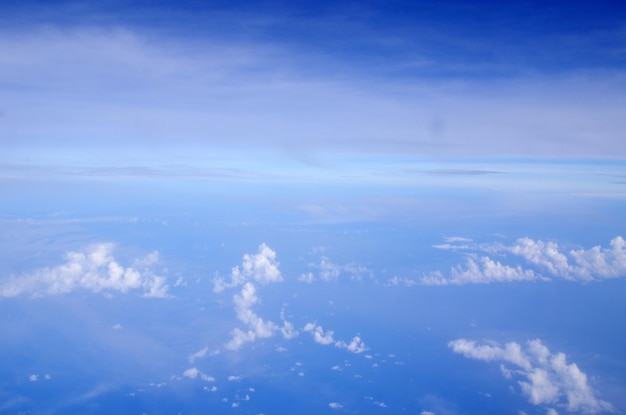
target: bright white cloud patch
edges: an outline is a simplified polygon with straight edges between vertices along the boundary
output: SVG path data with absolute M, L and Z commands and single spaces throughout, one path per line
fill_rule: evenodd
M 333 409 L 339 409 L 343 408 L 343 405 L 339 403 L 335 402 L 331 402 L 330 404 L 329 402 L 329 407 Z
M 620 235 L 611 240 L 608 248 L 597 246 L 587 249 L 574 249 L 567 251 L 562 250 L 556 242 L 536 240 L 527 237 L 518 239 L 513 245 L 493 244 L 477 244 L 473 246 L 448 244 L 434 246 L 440 249 L 459 249 L 481 251 L 499 255 L 506 259 L 507 255 L 512 255 L 526 261 L 529 266 L 536 269 L 526 269 L 519 265 L 511 266 L 494 260 L 487 256 L 478 257 L 475 253 L 469 254 L 465 265 L 452 268 L 449 277 L 437 271 L 422 278 L 421 283 L 427 285 L 439 285 L 523 281 L 561 279 L 576 281 L 598 281 L 606 279 L 626 277 L 626 242 Z
M 503 363 L 501 367 L 502 373 L 507 378 L 522 377 L 518 382 L 522 392 L 533 405 L 558 405 L 564 407 L 567 411 L 593 414 L 605 412 L 614 412 L 611 404 L 596 398 L 594 392 L 588 383 L 586 374 L 581 371 L 575 363 L 568 364 L 564 353 L 553 353 L 538 339 L 530 341 L 524 346 L 514 342 L 507 343 L 503 347 L 499 345 L 478 344 L 474 341 L 463 339 L 458 339 L 448 343 L 449 347 L 455 352 L 468 358 L 485 361 L 496 361 L 513 365 L 515 369 L 508 369 Z
M 109 243 L 102 243 L 90 247 L 81 251 L 69 252 L 65 255 L 65 263 L 51 268 L 43 268 L 18 277 L 12 277 L 0 283 L 0 297 L 14 297 L 22 295 L 40 296 L 64 294 L 79 290 L 86 290 L 94 292 L 109 291 L 116 291 L 125 293 L 131 290 L 141 290 L 144 297 L 166 297 L 168 289 L 164 277 L 156 275 L 151 268 L 158 260 L 158 252 L 154 252 L 143 258 L 135 260 L 131 266 L 125 267 L 119 264 L 113 256 L 114 245 Z
M 620 235 L 610 241 L 609 248 L 604 248 L 597 246 L 587 249 L 575 249 L 568 252 L 562 252 L 556 242 L 535 241 L 529 238 L 519 238 L 513 246 L 503 247 L 506 251 L 523 258 L 527 261 L 545 270 L 556 277 L 572 280 L 588 281 L 605 279 L 626 277 L 626 242 Z
M 218 278 L 214 279 L 214 292 L 220 292 L 227 288 L 231 288 L 239 286 L 249 281 L 257 282 L 263 284 L 278 282 L 282 281 L 282 277 L 278 268 L 279 264 L 276 260 L 276 252 L 263 243 L 259 247 L 259 253 L 252 255 L 248 254 L 244 255 L 241 267 L 236 266 L 231 270 L 230 282 L 225 282 L 223 278 Z

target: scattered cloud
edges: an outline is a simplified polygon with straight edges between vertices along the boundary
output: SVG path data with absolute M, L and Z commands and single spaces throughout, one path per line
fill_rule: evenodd
M 299 281 L 307 283 L 312 283 L 318 281 L 330 282 L 338 280 L 341 276 L 345 276 L 352 281 L 362 281 L 365 277 L 372 278 L 374 273 L 366 267 L 352 263 L 341 265 L 333 263 L 328 257 L 322 256 L 319 263 L 310 263 L 309 266 L 317 270 L 317 273 L 309 272 L 301 274 Z
M 183 372 L 183 376 L 187 377 L 191 379 L 195 379 L 199 378 L 205 381 L 210 382 L 214 382 L 215 378 L 211 376 L 209 376 L 205 374 L 196 368 L 194 367 L 195 368 L 190 368 L 186 370 Z
M 361 353 L 369 349 L 368 348 L 359 336 L 355 336 L 349 344 L 342 340 L 336 341 L 334 338 L 334 332 L 331 330 L 324 331 L 322 326 L 309 322 L 304 326 L 303 330 L 306 332 L 310 332 L 315 342 L 322 345 L 333 345 L 338 348 L 342 348 L 354 353 Z
M 500 367 L 504 377 L 508 379 L 521 378 L 517 383 L 520 387 L 521 391 L 533 405 L 557 405 L 571 412 L 580 412 L 592 414 L 614 411 L 613 406 L 609 403 L 596 398 L 595 394 L 588 382 L 587 375 L 581 371 L 575 363 L 568 364 L 564 353 L 553 353 L 538 339 L 530 341 L 524 346 L 514 342 L 507 343 L 503 347 L 497 344 L 479 344 L 474 341 L 463 339 L 457 339 L 447 344 L 455 352 L 469 358 L 488 362 L 492 361 L 503 362 Z M 513 369 L 506 368 L 505 364 L 513 365 Z
M 0 282 L 0 297 L 15 297 L 23 295 L 28 295 L 36 297 L 71 293 L 76 290 L 86 290 L 98 293 L 104 291 L 116 291 L 125 293 L 131 290 L 142 290 L 144 297 L 151 297 L 160 298 L 167 297 L 168 287 L 165 283 L 165 278 L 155 274 L 151 267 L 159 260 L 158 252 L 154 251 L 144 258 L 136 259 L 131 266 L 125 267 L 119 264 L 113 256 L 114 245 L 109 243 L 101 243 L 89 247 L 81 251 L 74 251 L 66 253 L 65 258 L 66 262 L 55 267 L 38 269 L 32 273 L 17 277 L 13 276 L 4 281 Z
M 33 374 L 29 376 L 29 380 L 32 382 L 34 382 L 38 381 L 38 376 L 37 374 Z
M 335 402 L 331 402 L 330 404 L 329 402 L 329 407 L 333 409 L 339 409 L 343 408 L 343 405 L 339 403 Z

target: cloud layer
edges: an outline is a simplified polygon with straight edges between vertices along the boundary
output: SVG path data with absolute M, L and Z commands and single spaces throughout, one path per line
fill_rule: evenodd
M 144 297 L 167 297 L 168 286 L 165 282 L 165 278 L 155 274 L 151 267 L 158 261 L 158 252 L 154 251 L 144 258 L 135 260 L 131 266 L 124 267 L 117 262 L 113 256 L 114 245 L 109 243 L 103 243 L 91 246 L 81 251 L 68 252 L 65 256 L 66 262 L 60 265 L 50 268 L 43 268 L 18 277 L 12 277 L 0 283 L 0 297 L 14 297 L 22 295 L 39 296 L 65 294 L 78 290 L 86 290 L 94 292 L 113 291 L 125 293 L 132 290 L 141 290 Z
M 525 345 L 521 345 L 515 342 L 508 343 L 503 346 L 495 344 L 480 344 L 474 341 L 463 339 L 457 339 L 448 343 L 449 349 L 468 358 L 489 362 L 502 362 L 500 367 L 503 374 L 507 379 L 522 378 L 517 382 L 522 392 L 532 404 L 536 405 L 561 407 L 571 412 L 579 412 L 592 414 L 615 411 L 610 403 L 598 399 L 588 382 L 587 375 L 581 371 L 575 363 L 568 363 L 564 353 L 553 353 L 538 339 L 530 341 Z

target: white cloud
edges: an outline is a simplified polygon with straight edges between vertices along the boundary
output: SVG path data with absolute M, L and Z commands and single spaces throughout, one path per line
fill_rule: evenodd
M 313 323 L 307 323 L 303 330 L 307 332 L 311 332 L 315 342 L 322 345 L 329 345 L 334 343 L 335 341 L 333 337 L 334 332 L 330 330 L 325 332 L 321 326 L 317 326 Z
M 310 322 L 304 326 L 303 331 L 311 333 L 314 341 L 319 344 L 324 345 L 333 345 L 338 348 L 342 348 L 354 353 L 360 353 L 368 349 L 365 344 L 359 336 L 355 336 L 349 344 L 342 340 L 336 341 L 334 338 L 334 332 L 331 330 L 324 331 L 323 327 Z
M 190 368 L 186 370 L 183 372 L 183 376 L 187 377 L 191 379 L 195 379 L 199 377 L 203 380 L 209 382 L 214 382 L 215 378 L 211 376 L 209 376 L 205 374 L 196 368 L 194 367 L 195 368 Z
M 197 368 L 192 368 L 188 369 L 183 372 L 183 376 L 187 377 L 191 379 L 196 379 L 198 376 L 200 372 Z
M 344 348 L 353 353 L 362 353 L 362 352 L 367 350 L 367 347 L 359 336 L 355 336 L 350 343 L 346 343 L 342 341 L 337 342 L 336 345 L 337 347 Z
M 519 265 L 510 266 L 486 256 L 479 257 L 475 254 L 469 254 L 465 265 L 452 268 L 449 276 L 444 276 L 439 270 L 419 279 L 423 285 L 439 285 L 543 280 L 547 281 L 555 278 L 576 281 L 597 281 L 605 279 L 626 277 L 626 242 L 620 235 L 611 240 L 608 248 L 597 246 L 587 249 L 574 249 L 567 251 L 562 250 L 556 242 L 536 240 L 526 237 L 517 239 L 512 245 L 505 245 L 500 243 L 467 245 L 434 245 L 435 248 L 457 250 L 461 249 L 481 251 L 502 256 L 513 255 L 524 259 L 528 264 L 537 270 L 526 269 Z M 400 281 L 389 280 L 393 284 Z
M 253 255 L 247 254 L 244 255 L 241 267 L 236 266 L 231 270 L 230 282 L 225 282 L 222 277 L 213 279 L 215 292 L 220 292 L 227 288 L 231 288 L 239 286 L 248 281 L 252 281 L 264 284 L 282 281 L 282 277 L 278 268 L 279 264 L 276 260 L 276 253 L 264 243 L 259 246 L 259 252 Z
M 449 278 L 438 272 L 433 273 L 420 279 L 421 283 L 425 285 L 458 285 L 472 283 L 476 283 L 485 284 L 495 282 L 504 282 L 523 281 L 544 280 L 545 278 L 535 273 L 531 270 L 526 270 L 519 266 L 513 267 L 505 265 L 486 256 L 479 258 L 469 256 L 465 265 L 452 268 Z
M 194 353 L 188 357 L 189 362 L 192 363 L 197 359 L 202 358 L 207 355 L 208 351 L 209 351 L 208 347 L 204 347 L 204 348 Z
M 214 291 L 220 292 L 227 288 L 241 287 L 241 291 L 233 296 L 233 301 L 237 318 L 248 327 L 244 330 L 236 328 L 231 331 L 232 338 L 224 347 L 230 350 L 238 350 L 246 343 L 255 341 L 260 338 L 270 338 L 276 331 L 280 331 L 285 339 L 291 339 L 299 334 L 290 322 L 285 319 L 283 309 L 280 316 L 283 322 L 282 327 L 269 320 L 264 320 L 251 309 L 258 301 L 257 290 L 254 283 L 263 284 L 282 282 L 282 277 L 278 267 L 279 263 L 276 260 L 276 253 L 264 243 L 259 246 L 259 252 L 253 255 L 245 254 L 243 258 L 241 267 L 237 266 L 232 269 L 230 281 L 226 282 L 221 278 L 214 279 Z
M 422 410 L 420 414 L 421 415 L 435 415 L 435 413 L 430 411 L 424 410 Z
M 29 380 L 32 382 L 34 382 L 38 381 L 38 376 L 37 374 L 33 374 L 29 376 Z
M 30 274 L 14 277 L 0 283 L 0 297 L 13 297 L 21 295 L 39 296 L 65 294 L 80 289 L 96 292 L 107 291 L 117 291 L 125 293 L 131 290 L 143 290 L 143 297 L 166 297 L 168 289 L 164 277 L 158 276 L 150 269 L 158 260 L 158 252 L 154 252 L 143 258 L 135 260 L 132 266 L 126 267 L 119 264 L 113 256 L 114 245 L 109 243 L 101 243 L 80 251 L 67 252 L 65 256 L 66 262 L 55 267 L 39 269 Z
M 467 339 L 457 339 L 447 344 L 455 352 L 470 358 L 485 361 L 498 361 L 513 364 L 518 368 L 512 371 L 501 364 L 501 371 L 505 377 L 523 376 L 523 380 L 517 381 L 522 392 L 533 405 L 559 405 L 572 412 L 580 412 L 593 414 L 613 411 L 612 405 L 597 398 L 587 382 L 587 376 L 578 367 L 575 363 L 568 364 L 564 353 L 551 353 L 547 347 L 538 339 L 529 341 L 524 349 L 520 344 L 513 342 L 508 343 L 503 347 L 496 344 L 490 345 L 481 345 Z
M 227 380 L 230 381 L 237 381 L 241 380 L 241 376 L 233 375 L 231 375 L 227 377 Z
M 532 264 L 544 269 L 556 277 L 572 280 L 588 281 L 612 278 L 621 278 L 626 277 L 626 243 L 620 235 L 610 241 L 610 248 L 595 246 L 589 249 L 575 249 L 565 253 L 560 250 L 557 243 L 551 241 L 545 242 L 540 240 L 536 241 L 529 238 L 520 238 L 511 246 L 503 248 L 514 255 L 520 256 Z
M 330 404 L 329 402 L 329 407 L 333 409 L 339 409 L 343 408 L 343 405 L 339 403 L 335 402 L 331 402 Z
M 395 276 L 391 278 L 383 285 L 390 286 L 403 286 L 410 287 L 416 285 L 417 283 L 416 281 L 403 277 L 399 277 Z
M 114 330 L 122 330 L 123 328 L 121 324 L 118 323 L 116 324 L 111 328 Z

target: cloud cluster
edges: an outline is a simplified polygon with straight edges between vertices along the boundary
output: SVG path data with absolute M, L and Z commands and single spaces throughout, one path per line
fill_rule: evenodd
M 467 254 L 466 265 L 453 267 L 448 278 L 438 271 L 422 278 L 421 283 L 427 285 L 437 285 L 502 282 L 561 279 L 584 282 L 626 277 L 626 242 L 620 235 L 611 240 L 608 248 L 597 246 L 587 249 L 574 249 L 567 251 L 562 250 L 556 242 L 536 240 L 527 237 L 518 239 L 513 245 L 493 244 L 482 244 L 468 245 L 466 241 L 449 241 L 444 245 L 434 245 L 437 249 L 481 251 L 505 257 L 510 255 L 523 259 L 532 269 L 526 269 L 519 265 L 513 266 L 506 265 L 487 256 L 478 257 L 476 253 Z M 464 242 L 460 245 L 455 245 L 454 242 Z
M 360 336 L 355 336 L 350 343 L 340 340 L 338 341 L 334 339 L 334 332 L 331 330 L 324 331 L 323 327 L 314 323 L 308 322 L 303 329 L 306 332 L 310 332 L 315 342 L 322 345 L 334 345 L 335 347 L 345 349 L 353 353 L 361 353 L 367 350 L 367 348 Z
M 468 358 L 489 362 L 502 362 L 500 367 L 503 374 L 507 379 L 523 378 L 517 382 L 522 392 L 533 405 L 552 405 L 564 408 L 568 411 L 593 414 L 605 412 L 613 412 L 613 406 L 609 403 L 596 398 L 594 392 L 588 383 L 586 374 L 581 371 L 575 363 L 568 364 L 564 353 L 553 353 L 538 339 L 530 341 L 524 346 L 514 342 L 510 342 L 502 346 L 495 344 L 479 344 L 474 341 L 463 339 L 457 339 L 448 343 L 449 349 Z M 504 364 L 513 365 L 512 370 Z
M 125 267 L 119 264 L 113 256 L 114 245 L 109 243 L 101 243 L 87 248 L 81 251 L 69 252 L 65 255 L 65 263 L 51 268 L 43 268 L 18 277 L 12 277 L 0 283 L 0 297 L 14 297 L 22 295 L 40 296 L 64 294 L 80 289 L 94 292 L 115 291 L 125 293 L 131 290 L 143 290 L 143 297 L 166 297 L 168 290 L 164 277 L 156 275 L 151 268 L 158 260 L 158 252 L 154 251 L 144 258 L 134 260 L 132 266 Z
M 258 254 L 244 254 L 241 267 L 237 266 L 231 269 L 230 282 L 219 277 L 214 279 L 214 291 L 219 293 L 228 288 L 233 288 L 241 286 L 241 291 L 233 296 L 233 301 L 237 318 L 248 327 L 244 330 L 236 327 L 232 332 L 232 338 L 224 347 L 230 350 L 238 350 L 246 343 L 254 341 L 260 338 L 267 338 L 273 336 L 275 332 L 280 331 L 284 338 L 292 338 L 298 334 L 291 323 L 286 320 L 281 311 L 282 327 L 269 320 L 266 321 L 255 313 L 251 308 L 259 301 L 255 284 L 266 284 L 279 282 L 283 280 L 279 268 L 279 264 L 276 260 L 276 253 L 264 243 L 259 246 Z M 206 355 L 202 351 L 191 356 L 194 358 Z

